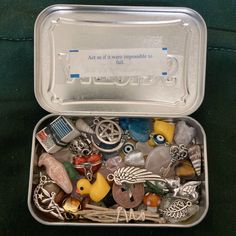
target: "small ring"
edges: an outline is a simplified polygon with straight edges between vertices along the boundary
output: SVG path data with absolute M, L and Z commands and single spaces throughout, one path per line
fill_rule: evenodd
M 110 173 L 110 174 L 107 175 L 107 180 L 109 181 L 113 181 L 114 179 L 114 175 Z

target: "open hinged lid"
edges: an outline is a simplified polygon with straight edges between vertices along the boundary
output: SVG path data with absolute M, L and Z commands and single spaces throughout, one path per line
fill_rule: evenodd
M 181 8 L 135 7 L 61 5 L 56 5 L 48 8 L 39 15 L 35 25 L 35 94 L 38 101 L 43 108 L 52 113 L 75 115 L 112 115 L 135 116 L 164 116 L 168 117 L 188 115 L 195 111 L 203 101 L 205 81 L 206 47 L 206 26 L 201 16 L 191 9 Z

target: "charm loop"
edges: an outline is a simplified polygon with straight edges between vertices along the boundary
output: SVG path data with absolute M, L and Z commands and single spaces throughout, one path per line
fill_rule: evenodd
M 107 175 L 107 180 L 109 181 L 113 181 L 114 179 L 114 175 L 110 173 L 110 174 Z

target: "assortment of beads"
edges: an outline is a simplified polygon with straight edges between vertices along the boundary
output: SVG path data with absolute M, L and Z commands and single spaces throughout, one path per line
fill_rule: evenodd
M 201 144 L 197 144 L 198 139 L 196 129 L 183 120 L 175 122 L 169 120 L 146 118 L 126 118 L 108 117 L 70 118 L 59 116 L 36 134 L 39 145 L 37 145 L 37 163 L 34 170 L 35 173 L 33 199 L 36 208 L 48 216 L 63 221 L 81 222 L 88 221 L 108 223 L 112 222 L 149 221 L 162 224 L 182 222 L 188 219 L 198 212 L 200 200 L 203 168 Z

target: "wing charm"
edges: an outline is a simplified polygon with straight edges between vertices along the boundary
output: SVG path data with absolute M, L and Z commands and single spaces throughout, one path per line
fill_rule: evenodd
M 189 197 L 191 201 L 196 201 L 198 198 L 198 194 L 196 190 L 197 186 L 198 186 L 202 183 L 199 181 L 190 181 L 192 182 L 187 182 L 187 183 L 180 187 L 179 191 L 179 195 L 182 196 L 187 196 Z
M 145 181 L 149 181 L 156 180 L 166 182 L 161 176 L 153 174 L 153 173 L 146 170 L 147 169 L 143 169 L 136 167 L 132 167 L 124 167 L 120 168 L 113 173 L 108 175 L 107 178 L 110 181 L 114 181 L 117 185 L 121 185 L 124 183 L 132 184 L 139 183 L 144 183 Z

